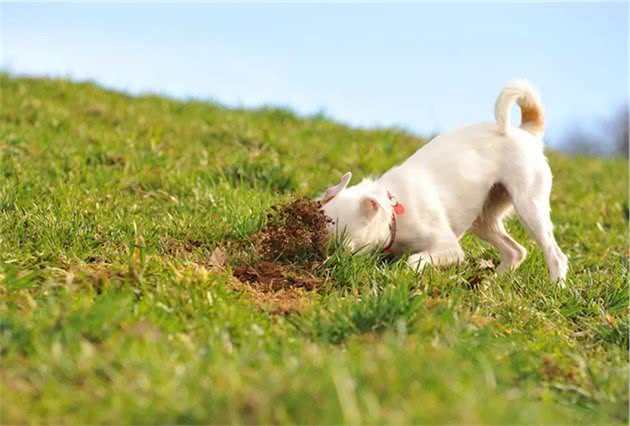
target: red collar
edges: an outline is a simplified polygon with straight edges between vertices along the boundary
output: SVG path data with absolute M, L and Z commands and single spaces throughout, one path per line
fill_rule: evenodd
M 390 253 L 396 237 L 397 224 L 396 217 L 400 215 L 404 214 L 405 210 L 403 204 L 399 203 L 393 195 L 389 191 L 387 192 L 388 198 L 393 207 L 391 219 L 389 227 L 390 232 L 390 236 L 389 240 L 387 244 L 384 248 L 384 252 Z

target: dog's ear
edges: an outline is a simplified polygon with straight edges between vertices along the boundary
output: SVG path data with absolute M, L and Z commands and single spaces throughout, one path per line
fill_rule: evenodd
M 377 197 L 373 195 L 365 195 L 361 200 L 361 211 L 366 217 L 370 219 L 374 217 L 379 211 L 379 210 L 384 208 L 381 200 Z
M 348 172 L 342 176 L 338 184 L 331 187 L 326 190 L 320 201 L 322 205 L 330 201 L 336 196 L 344 189 L 346 188 L 352 176 L 351 172 Z

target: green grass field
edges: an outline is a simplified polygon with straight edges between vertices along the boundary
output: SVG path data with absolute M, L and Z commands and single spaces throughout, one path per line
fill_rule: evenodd
M 281 316 L 243 286 L 236 286 L 230 273 L 252 250 L 248 238 L 264 225 L 269 207 L 297 193 L 314 196 L 350 169 L 357 179 L 384 171 L 417 150 L 425 141 L 402 131 L 352 129 L 320 116 L 301 118 L 281 109 L 229 110 L 212 103 L 175 101 L 156 96 L 131 97 L 87 84 L 55 80 L 16 78 L 1 73 L 0 166 L 1 421 L 5 424 L 125 424 L 184 423 L 247 424 L 260 423 L 341 424 L 480 423 L 624 424 L 628 422 L 628 162 L 624 159 L 573 158 L 549 153 L 555 178 L 552 205 L 558 243 L 571 258 L 566 290 L 549 283 L 541 252 L 514 218 L 508 224 L 512 233 L 531 253 L 518 271 L 498 277 L 480 266 L 479 259 L 497 261 L 497 252 L 472 237 L 464 237 L 468 262 L 458 267 L 415 274 L 400 261 L 388 262 L 374 252 L 354 257 L 336 247 L 316 272 L 327 283 L 321 291 L 300 293 L 300 307 Z M 211 255 L 218 247 L 229 256 L 223 271 Z

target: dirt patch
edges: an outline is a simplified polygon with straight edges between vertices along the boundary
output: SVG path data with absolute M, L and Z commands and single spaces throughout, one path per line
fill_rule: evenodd
M 110 285 L 112 280 L 122 280 L 126 278 L 127 274 L 123 270 L 115 269 L 106 259 L 95 256 L 98 260 L 92 263 L 87 263 L 81 266 L 77 266 L 73 268 L 71 281 L 73 280 L 75 274 L 84 279 L 93 287 L 97 294 L 101 294 Z
M 164 238 L 160 241 L 160 250 L 165 254 L 172 257 L 182 257 L 188 254 L 192 253 L 197 249 L 205 245 L 201 240 L 187 239 L 179 240 L 172 238 L 168 237 Z
M 282 264 L 265 261 L 255 267 L 249 266 L 240 267 L 235 269 L 233 275 L 243 283 L 247 283 L 262 291 L 270 292 L 297 288 L 309 291 L 316 290 L 323 286 L 324 282 L 320 279 L 313 276 L 304 271 Z
M 259 308 L 271 314 L 287 315 L 296 312 L 300 312 L 309 305 L 312 300 L 310 293 L 319 289 L 324 285 L 324 281 L 314 276 L 305 270 L 278 263 L 264 261 L 255 266 L 242 266 L 235 269 L 233 274 L 238 280 L 238 288 L 247 292 L 254 304 Z
M 576 375 L 574 371 L 568 366 L 563 366 L 559 364 L 549 355 L 545 355 L 542 359 L 542 365 L 541 370 L 542 376 L 546 379 L 551 381 L 560 379 L 561 380 L 565 380 L 571 382 L 576 382 Z
M 237 289 L 246 292 L 251 302 L 259 309 L 273 315 L 287 315 L 301 312 L 313 301 L 312 294 L 300 288 L 294 289 L 285 289 L 277 291 L 259 291 L 256 287 L 237 281 Z
M 320 204 L 305 197 L 299 197 L 283 206 L 274 206 L 268 217 L 268 223 L 264 228 L 252 237 L 259 263 L 252 265 L 242 265 L 235 268 L 232 274 L 238 279 L 240 286 L 248 292 L 257 306 L 271 313 L 286 314 L 302 310 L 310 301 L 309 292 L 317 291 L 324 286 L 324 281 L 313 274 L 314 270 L 321 261 L 325 259 L 328 242 L 327 226 L 330 220 L 320 209 Z

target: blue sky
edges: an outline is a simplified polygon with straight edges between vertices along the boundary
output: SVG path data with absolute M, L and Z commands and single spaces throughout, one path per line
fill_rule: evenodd
M 547 111 L 548 139 L 552 144 L 577 122 L 588 128 L 598 126 L 628 99 L 628 6 L 623 3 L 506 3 L 285 4 L 224 3 L 158 4 L 6 4 L 2 5 L 2 68 L 17 74 L 62 76 L 80 80 L 92 79 L 106 86 L 135 93 L 149 91 L 180 97 L 210 98 L 232 106 L 258 106 L 264 104 L 287 106 L 302 114 L 323 112 L 337 120 L 360 126 L 401 126 L 423 135 L 491 118 L 494 101 L 505 81 L 526 76 L 540 89 Z

